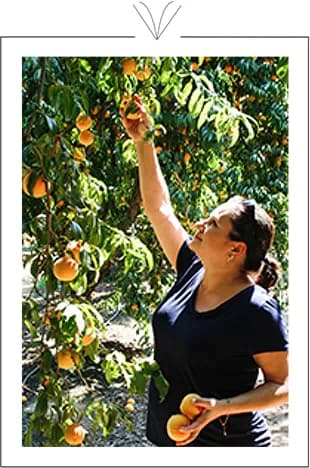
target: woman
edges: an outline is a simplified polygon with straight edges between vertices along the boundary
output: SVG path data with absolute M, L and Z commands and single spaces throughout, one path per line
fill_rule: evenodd
M 193 403 L 203 411 L 196 419 L 182 429 L 188 436 L 187 440 L 175 445 L 204 446 L 267 446 L 271 444 L 271 436 L 261 411 L 287 403 L 288 394 L 288 362 L 286 334 L 278 304 L 267 292 L 268 287 L 275 283 L 276 273 L 274 265 L 265 257 L 274 237 L 274 227 L 272 221 L 263 209 L 252 200 L 234 197 L 214 210 L 208 218 L 197 223 L 195 235 L 190 239 L 173 212 L 166 183 L 161 171 L 152 140 L 146 140 L 150 126 L 148 117 L 140 97 L 134 96 L 135 101 L 139 109 L 140 119 L 130 121 L 121 110 L 123 124 L 128 134 L 135 142 L 139 165 L 140 188 L 144 207 L 164 252 L 177 274 L 176 282 L 153 316 L 155 358 L 170 385 L 165 401 L 160 402 L 159 395 L 154 383 L 150 383 L 147 428 L 147 435 L 150 441 L 159 446 L 175 446 L 174 442 L 167 435 L 166 424 L 171 414 L 180 413 L 179 406 L 182 399 L 187 393 L 196 393 L 202 397 L 195 399 Z M 259 368 L 264 376 L 264 383 L 256 387 Z

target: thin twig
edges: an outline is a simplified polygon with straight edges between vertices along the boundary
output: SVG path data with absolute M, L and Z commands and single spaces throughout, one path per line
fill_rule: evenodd
M 31 376 L 40 370 L 40 366 L 36 366 L 38 367 L 35 367 L 30 371 L 28 373 L 25 378 L 24 377 L 23 384 L 24 384 L 29 380 Z
M 42 162 L 41 168 L 44 180 L 45 180 L 46 188 L 46 226 L 47 234 L 45 254 L 46 255 L 45 260 L 46 263 L 50 260 L 50 247 L 52 231 L 52 223 L 51 202 L 51 198 L 50 187 L 44 165 Z M 50 303 L 49 298 L 50 295 L 48 289 L 47 284 L 45 287 L 46 294 L 45 299 L 45 313 L 47 316 L 48 312 Z M 44 325 L 42 328 L 41 344 L 42 342 L 42 351 L 43 351 L 45 335 L 46 333 L 46 328 Z
M 34 395 L 38 395 L 38 392 L 32 389 L 28 386 L 24 384 L 22 384 L 22 387 L 27 391 L 34 394 Z
M 97 393 L 96 392 L 88 383 L 86 379 L 82 374 L 81 370 L 78 368 L 77 367 L 77 372 L 82 381 L 89 391 L 93 393 Z
M 32 364 L 37 361 L 40 357 L 40 354 L 35 355 L 33 358 L 29 359 L 26 359 L 22 360 L 22 367 L 31 365 Z

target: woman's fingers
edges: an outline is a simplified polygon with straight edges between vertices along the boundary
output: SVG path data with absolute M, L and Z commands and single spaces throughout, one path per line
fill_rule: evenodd
M 137 95 L 133 95 L 132 99 L 133 99 L 135 103 L 138 108 L 140 115 L 144 117 L 148 117 L 147 114 L 144 104 L 140 97 Z M 126 107 L 122 106 L 120 108 L 120 115 L 123 117 L 125 117 L 125 108 Z
M 215 407 L 216 405 L 216 399 L 212 398 L 195 398 L 191 400 L 195 406 L 201 407 L 205 409 L 211 409 Z
M 199 431 L 205 427 L 210 421 L 209 416 L 209 412 L 208 410 L 204 410 L 196 419 L 189 424 L 190 425 L 180 427 L 180 431 L 182 432 L 186 432 Z
M 185 426 L 179 428 L 180 432 L 188 433 L 189 437 L 184 441 L 176 444 L 179 446 L 187 445 L 196 439 L 201 430 L 205 427 L 212 421 L 218 417 L 218 411 L 215 409 L 216 405 L 216 400 L 211 398 L 212 399 L 202 398 L 196 398 L 191 401 L 198 407 L 204 408 L 200 415 L 193 421 L 189 424 Z
M 136 93 L 133 97 L 135 102 L 137 102 L 135 103 L 142 107 L 144 107 L 143 101 L 141 99 Z
M 151 129 L 151 125 L 150 120 L 143 103 L 141 99 L 138 95 L 134 95 L 132 98 L 137 106 L 138 118 L 134 119 L 128 118 L 126 115 L 126 108 L 122 105 L 119 112 L 122 120 L 122 123 L 127 133 L 133 140 L 137 142 L 143 139 L 148 131 Z
M 199 434 L 200 431 L 195 431 L 184 441 L 178 442 L 177 441 L 176 446 L 185 446 L 189 444 L 195 440 Z
M 147 128 L 149 129 L 150 128 L 150 124 L 149 117 L 146 111 L 145 107 L 143 103 L 139 97 L 135 95 L 134 97 L 138 98 L 137 99 L 137 101 L 135 101 L 138 106 L 140 116 L 141 120 L 146 127 Z
M 135 120 L 129 119 L 125 116 L 123 114 L 122 119 L 122 123 L 126 130 L 130 130 L 137 129 L 140 123 L 141 124 L 142 122 L 142 118 L 136 119 Z

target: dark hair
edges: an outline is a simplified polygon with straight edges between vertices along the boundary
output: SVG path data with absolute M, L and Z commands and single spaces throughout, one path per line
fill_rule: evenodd
M 268 291 L 274 287 L 280 275 L 280 264 L 272 257 L 269 255 L 263 259 L 263 264 L 262 268 L 257 277 L 255 283 L 263 287 Z
M 271 261 L 266 256 L 267 252 L 271 246 L 274 239 L 275 228 L 272 219 L 263 208 L 252 199 L 248 200 L 240 196 L 236 196 L 231 198 L 226 202 L 229 206 L 230 216 L 233 228 L 230 234 L 230 240 L 243 241 L 247 246 L 246 257 L 244 267 L 245 271 L 252 271 L 257 272 L 262 268 L 259 274 L 257 282 L 267 289 L 267 290 L 273 286 L 278 278 L 279 266 L 275 260 Z

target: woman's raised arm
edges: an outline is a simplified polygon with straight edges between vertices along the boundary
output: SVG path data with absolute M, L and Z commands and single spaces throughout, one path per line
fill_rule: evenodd
M 132 120 L 126 117 L 124 111 L 121 110 L 123 124 L 128 134 L 135 142 L 139 166 L 139 181 L 142 200 L 145 212 L 151 223 L 162 248 L 173 268 L 176 269 L 177 254 L 181 246 L 187 237 L 186 232 L 177 218 L 173 210 L 170 199 L 168 188 L 160 167 L 153 141 L 145 138 L 150 127 L 149 119 L 142 102 L 139 97 L 135 96 L 134 100 L 139 109 L 140 119 Z

